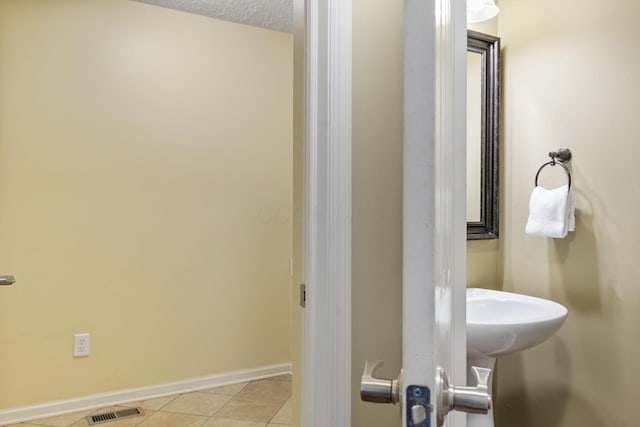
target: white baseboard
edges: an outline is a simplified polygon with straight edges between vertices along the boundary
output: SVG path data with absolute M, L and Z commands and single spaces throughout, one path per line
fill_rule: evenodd
M 219 374 L 174 382 L 93 395 L 77 398 L 11 409 L 0 411 L 0 425 L 16 423 L 74 412 L 148 399 L 205 389 L 213 387 L 277 376 L 291 372 L 291 363 L 280 364 Z

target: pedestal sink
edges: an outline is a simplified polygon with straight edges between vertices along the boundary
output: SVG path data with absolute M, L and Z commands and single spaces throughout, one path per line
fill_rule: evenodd
M 467 293 L 467 367 L 469 372 L 472 366 L 494 369 L 496 357 L 533 347 L 549 338 L 560 328 L 567 316 L 567 309 L 562 305 L 545 299 L 507 292 L 476 288 L 468 288 Z M 487 415 L 468 414 L 468 427 L 494 427 L 493 414 L 491 410 Z M 474 378 L 468 372 L 468 378 Z

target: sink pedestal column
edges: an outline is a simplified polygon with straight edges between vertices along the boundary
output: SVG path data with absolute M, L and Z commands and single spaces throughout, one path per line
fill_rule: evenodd
M 489 395 L 492 396 L 493 371 L 495 366 L 496 358 L 476 353 L 467 353 L 467 378 L 474 382 L 467 385 L 472 386 L 477 386 L 473 379 L 474 377 L 471 372 L 471 366 L 474 366 L 491 369 L 492 373 L 488 382 L 489 387 L 488 388 Z M 467 427 L 494 427 L 493 408 L 493 399 L 491 408 L 487 414 L 467 414 Z

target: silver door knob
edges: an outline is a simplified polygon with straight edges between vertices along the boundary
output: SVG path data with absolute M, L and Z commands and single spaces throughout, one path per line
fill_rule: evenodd
M 0 278 L 0 286 L 13 285 L 16 281 L 15 277 L 11 275 L 1 275 Z
M 491 369 L 475 367 L 471 368 L 478 385 L 474 387 L 456 387 L 451 385 L 447 373 L 440 367 L 438 367 L 436 378 L 436 387 L 438 388 L 437 409 L 436 411 L 438 426 L 443 425 L 445 415 L 452 410 L 462 411 L 468 413 L 487 414 L 491 406 L 491 397 L 489 393 L 489 379 L 491 375 Z
M 374 375 L 376 369 L 384 363 L 383 361 L 378 361 L 373 364 L 366 360 L 361 382 L 361 399 L 364 401 L 376 403 L 390 403 L 395 404 L 400 401 L 400 379 L 393 380 L 389 379 L 376 378 Z

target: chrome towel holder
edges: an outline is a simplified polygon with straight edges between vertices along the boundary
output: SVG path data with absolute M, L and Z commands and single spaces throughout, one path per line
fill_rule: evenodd
M 572 151 L 568 148 L 560 148 L 555 152 L 549 152 L 548 154 L 551 159 L 550 161 L 543 164 L 538 170 L 535 177 L 535 186 L 538 187 L 538 179 L 539 175 L 543 168 L 549 165 L 553 166 L 560 165 L 564 169 L 567 174 L 568 180 L 568 188 L 571 189 L 572 180 L 571 173 L 566 165 L 572 158 Z

